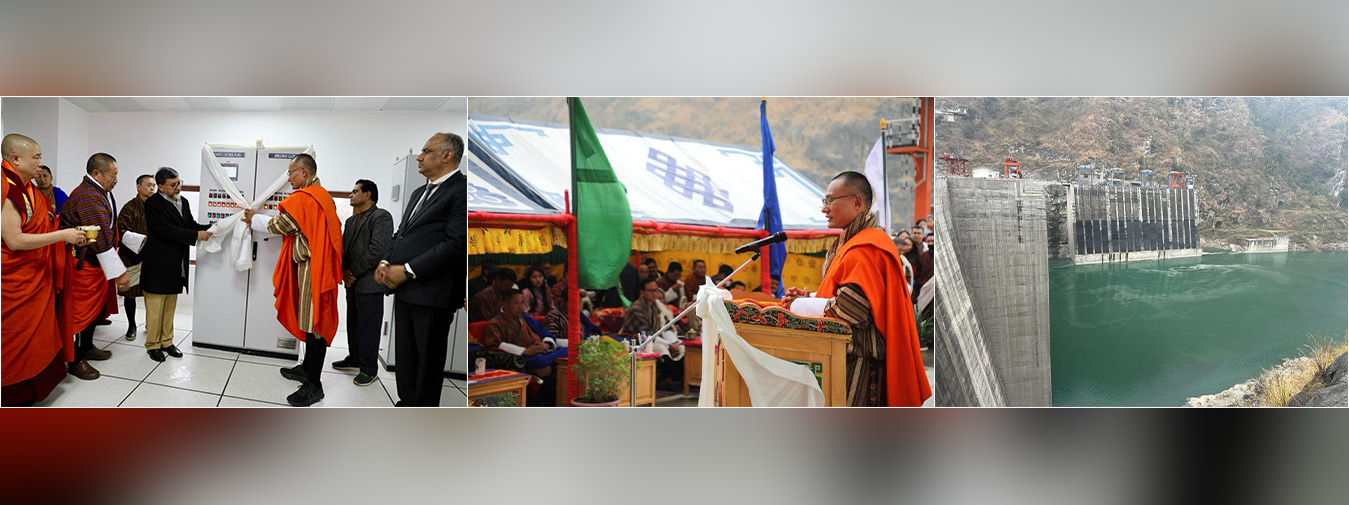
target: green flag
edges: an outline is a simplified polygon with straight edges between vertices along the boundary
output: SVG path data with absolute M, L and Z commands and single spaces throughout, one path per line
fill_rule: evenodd
M 625 187 L 619 182 L 609 162 L 579 98 L 568 98 L 571 140 L 573 213 L 577 220 L 577 243 L 568 245 L 576 248 L 578 265 L 577 272 L 579 289 L 606 289 L 619 286 L 619 275 L 630 254 L 632 238 L 632 218 Z

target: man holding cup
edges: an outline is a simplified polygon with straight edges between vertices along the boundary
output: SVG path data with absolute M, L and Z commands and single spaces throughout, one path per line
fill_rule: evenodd
M 100 373 L 88 364 L 88 360 L 108 360 L 111 356 L 111 351 L 94 348 L 92 337 L 98 321 L 118 311 L 116 296 L 117 287 L 127 287 L 130 281 L 125 268 L 116 251 L 119 241 L 116 225 L 116 203 L 111 191 L 117 183 L 118 169 L 116 159 L 105 153 L 96 153 L 89 158 L 86 165 L 86 175 L 81 184 L 74 189 L 61 209 L 61 227 L 66 228 L 83 228 L 95 237 L 78 253 L 79 258 L 71 275 L 71 329 L 81 329 L 76 339 L 75 359 L 68 367 L 69 373 L 83 380 L 97 379 Z

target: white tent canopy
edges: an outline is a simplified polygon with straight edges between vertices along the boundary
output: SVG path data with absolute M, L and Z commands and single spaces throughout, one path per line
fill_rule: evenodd
M 622 130 L 597 129 L 598 136 L 619 180 L 626 186 L 634 220 L 748 228 L 756 228 L 763 203 L 762 188 L 762 157 L 759 149 Z M 564 192 L 570 189 L 570 137 L 567 125 L 469 115 L 469 152 L 475 154 L 489 172 L 518 189 L 525 199 L 551 209 L 565 209 Z M 774 168 L 783 223 L 785 229 L 823 229 L 828 225 L 820 211 L 821 188 L 775 157 Z
M 541 215 L 559 213 L 554 209 L 545 207 L 529 199 L 513 186 L 505 181 L 493 171 L 485 168 L 480 160 L 473 153 L 466 153 L 463 162 L 467 178 L 467 202 L 469 210 L 482 212 Z

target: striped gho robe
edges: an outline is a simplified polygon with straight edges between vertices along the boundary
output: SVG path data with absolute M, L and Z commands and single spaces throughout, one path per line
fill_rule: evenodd
M 513 318 L 502 312 L 490 320 L 484 338 L 483 345 L 489 348 L 499 348 L 503 342 L 525 348 L 544 342 L 542 338 L 533 331 L 523 319 L 524 316 Z
M 268 223 L 268 230 L 275 234 L 294 237 L 295 241 L 292 249 L 291 259 L 295 269 L 298 289 L 295 289 L 297 313 L 297 321 L 301 330 L 306 333 L 313 333 L 313 306 L 311 294 L 312 288 L 311 280 L 310 253 L 308 241 L 302 233 L 298 224 L 291 215 L 283 211 Z
M 73 320 L 73 328 L 80 332 L 96 320 L 108 314 L 117 314 L 120 306 L 117 302 L 114 284 L 103 276 L 103 265 L 93 266 L 96 256 L 118 247 L 119 233 L 115 225 L 117 217 L 115 202 L 110 192 L 97 183 L 91 176 L 86 175 L 80 185 L 75 188 L 60 209 L 61 228 L 71 228 L 79 226 L 98 226 L 97 238 L 84 247 L 86 263 L 72 273 L 70 282 L 72 301 L 70 313 Z
M 282 211 L 277 216 L 268 222 L 268 231 L 275 234 L 294 237 L 291 258 L 296 274 L 298 289 L 295 290 L 297 323 L 302 332 L 309 333 L 314 333 L 314 311 L 312 294 L 310 255 L 309 241 L 303 234 L 298 223 L 290 214 Z M 305 187 L 320 184 L 319 179 L 315 177 L 305 183 Z
M 659 304 L 642 297 L 631 305 L 626 311 L 624 321 L 620 333 L 625 334 L 637 335 L 643 332 L 651 333 L 663 326 Z
M 879 406 L 885 396 L 884 361 L 886 354 L 886 341 L 874 323 L 870 304 L 861 287 L 855 284 L 846 284 L 838 288 L 834 297 L 826 302 L 825 315 L 843 320 L 851 325 L 853 332 L 852 338 L 847 347 L 846 369 L 847 373 L 847 389 L 846 402 L 848 406 Z M 822 271 L 826 273 L 839 247 L 863 229 L 879 227 L 874 214 L 868 210 L 853 220 L 844 230 L 827 252 Z
M 117 218 L 118 233 L 129 231 L 143 235 L 148 235 L 144 209 L 144 199 L 138 195 L 124 204 Z M 125 266 L 130 267 L 141 264 L 140 255 L 127 247 L 118 247 L 118 254 Z M 121 293 L 125 297 L 140 297 L 144 295 L 138 284 Z M 180 213 L 182 206 L 178 206 Z
M 567 331 L 569 323 L 564 299 L 549 311 L 544 323 L 545 328 L 557 338 L 561 341 L 566 339 L 568 334 Z

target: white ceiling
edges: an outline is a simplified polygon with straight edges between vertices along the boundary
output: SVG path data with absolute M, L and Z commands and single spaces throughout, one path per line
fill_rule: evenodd
M 160 111 L 350 111 L 451 111 L 466 112 L 467 106 L 466 97 L 63 97 L 89 113 Z

